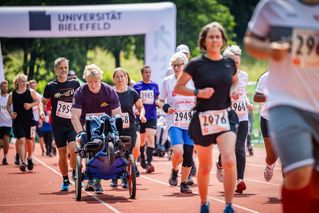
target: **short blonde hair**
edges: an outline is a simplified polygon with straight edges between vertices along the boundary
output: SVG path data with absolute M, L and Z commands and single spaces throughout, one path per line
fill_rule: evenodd
M 175 53 L 174 53 L 170 60 L 171 66 L 173 63 L 180 62 L 178 63 L 183 63 L 185 66 L 188 62 L 188 59 L 184 53 L 182 52 L 177 52 Z
M 103 71 L 95 64 L 91 64 L 86 66 L 85 67 L 83 74 L 83 78 L 87 80 L 88 79 L 96 79 L 100 80 L 102 79 Z
M 228 57 L 232 57 L 234 55 L 240 56 L 241 54 L 241 50 L 239 46 L 235 45 L 230 45 L 232 46 L 229 46 L 224 50 L 223 55 L 224 56 Z
M 18 89 L 18 81 L 22 79 L 25 79 L 27 82 L 27 75 L 26 75 L 22 73 L 18 74 L 14 79 L 14 88 L 15 90 Z
M 69 60 L 66 58 L 64 57 L 61 57 L 57 58 L 54 62 L 54 70 L 56 70 L 56 69 L 60 63 L 64 61 L 65 62 L 69 65 Z

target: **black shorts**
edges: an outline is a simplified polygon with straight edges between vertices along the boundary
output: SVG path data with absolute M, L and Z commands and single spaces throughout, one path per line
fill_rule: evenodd
M 130 136 L 132 140 L 132 144 L 130 149 L 130 153 L 132 153 L 132 151 L 135 146 L 137 137 L 136 129 L 134 126 L 133 128 L 127 129 L 123 129 L 122 131 L 122 135 L 125 136 Z
M 260 117 L 260 126 L 262 134 L 264 138 L 269 137 L 270 137 L 268 126 L 268 120 L 262 117 Z
M 77 134 L 73 127 L 73 126 L 61 126 L 54 128 L 53 126 L 52 130 L 53 136 L 57 147 L 59 148 L 67 146 L 67 143 L 74 142 Z
M 141 135 L 143 133 L 145 133 L 145 129 L 148 128 L 155 129 L 156 131 L 157 127 L 157 120 L 149 120 L 145 123 L 140 123 L 140 131 Z
M 208 135 L 203 136 L 201 130 L 199 118 L 198 114 L 200 113 L 196 111 L 193 115 L 192 119 L 189 126 L 189 132 L 190 136 L 193 140 L 196 145 L 206 146 L 210 146 L 212 144 L 217 144 L 217 142 L 216 138 L 220 135 L 226 132 L 231 131 L 235 133 L 236 135 L 239 122 L 238 117 L 234 110 L 230 110 L 228 111 L 228 115 L 230 126 L 230 130 L 214 134 Z
M 11 127 L 6 127 L 2 126 L 4 127 L 0 127 L 0 139 L 3 139 L 4 135 L 10 136 L 11 131 Z
M 35 121 L 28 122 L 24 122 L 19 120 L 13 120 L 13 130 L 14 136 L 18 139 L 25 137 L 27 139 L 31 139 L 34 137 L 31 137 L 31 131 L 35 126 Z

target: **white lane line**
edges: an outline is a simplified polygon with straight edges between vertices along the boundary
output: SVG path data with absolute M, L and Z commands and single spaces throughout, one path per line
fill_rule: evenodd
M 150 181 L 158 183 L 163 185 L 170 186 L 169 184 L 155 179 L 149 177 L 144 175 L 141 175 L 139 176 Z M 246 211 L 248 212 L 255 213 L 259 213 L 258 211 L 247 208 L 239 205 L 233 204 L 232 204 L 233 206 Z M 220 199 L 215 198 L 210 196 L 208 196 L 209 199 L 217 201 L 223 203 L 225 203 L 225 201 Z M 199 193 L 194 191 L 193 190 L 193 194 L 199 195 Z M 179 188 L 178 186 L 177 188 Z
M 96 200 L 100 202 L 103 205 L 115 213 L 121 213 L 121 212 L 110 205 L 97 197 L 97 196 L 82 189 L 82 193 L 84 192 L 92 197 Z M 59 172 L 36 157 L 33 157 L 34 159 L 42 165 L 44 166 L 59 176 L 61 176 L 61 177 L 63 176 Z M 71 180 L 72 184 L 74 184 L 73 180 L 72 182 Z

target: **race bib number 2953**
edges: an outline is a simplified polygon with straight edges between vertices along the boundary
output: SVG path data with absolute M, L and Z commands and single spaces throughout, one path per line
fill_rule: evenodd
M 58 101 L 57 106 L 56 112 L 56 116 L 67 119 L 71 119 L 71 113 L 72 103 L 60 101 Z

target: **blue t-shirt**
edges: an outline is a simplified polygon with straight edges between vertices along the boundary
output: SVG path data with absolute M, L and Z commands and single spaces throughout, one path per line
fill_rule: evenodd
M 88 114 L 98 114 L 105 113 L 109 115 L 109 116 L 113 115 L 111 111 L 119 107 L 120 107 L 119 97 L 114 89 L 114 88 L 107 84 L 102 82 L 101 85 L 100 91 L 96 94 L 92 93 L 89 89 L 87 83 L 84 84 L 79 87 L 75 92 L 73 100 L 73 103 L 72 107 L 83 110 L 82 111 L 81 118 L 80 117 L 81 122 L 85 122 L 85 116 Z
M 146 83 L 145 83 L 142 81 L 140 81 L 133 86 L 134 88 L 139 94 L 144 106 L 146 114 L 145 112 L 145 115 L 147 120 L 155 120 L 157 119 L 156 108 L 156 100 L 159 94 L 159 91 L 158 84 L 154 82 Z

